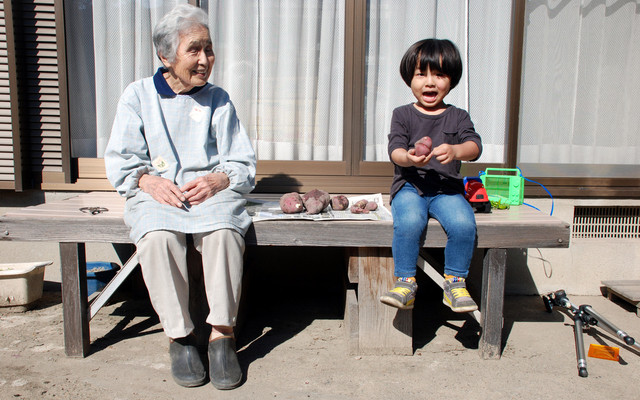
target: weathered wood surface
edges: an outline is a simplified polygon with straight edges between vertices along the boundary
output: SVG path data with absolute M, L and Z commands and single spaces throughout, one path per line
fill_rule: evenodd
M 504 294 L 506 271 L 506 249 L 487 249 L 483 262 L 482 289 L 481 307 L 480 305 L 482 333 L 479 344 L 479 348 L 480 354 L 483 359 L 499 359 L 501 354 L 503 319 Z
M 11 211 L 0 218 L 0 240 L 74 242 L 96 242 L 129 243 L 128 230 L 123 221 L 124 200 L 114 192 L 91 192 L 58 202 L 52 202 Z M 393 232 L 392 221 L 322 221 L 288 220 L 284 221 L 261 221 L 253 224 L 246 236 L 246 245 L 301 246 L 382 247 L 391 247 Z M 557 248 L 568 247 L 570 231 L 567 223 L 525 206 L 495 211 L 488 214 L 476 214 L 479 248 Z M 446 235 L 437 221 L 430 219 L 424 247 L 445 247 Z M 84 207 L 103 207 L 109 210 L 95 215 L 79 211 Z
M 89 352 L 90 343 L 89 328 L 89 317 L 87 297 L 86 264 L 85 248 L 83 244 L 73 243 L 60 243 L 60 255 L 63 280 L 62 281 L 63 315 L 65 352 L 68 357 L 85 357 Z
M 411 355 L 413 351 L 412 342 L 412 310 L 401 310 L 382 304 L 379 300 L 380 296 L 390 289 L 394 279 L 394 265 L 390 248 L 357 248 L 357 257 L 351 257 L 350 262 L 356 263 L 359 271 L 358 296 L 358 348 L 361 353 L 371 355 L 395 354 L 406 355 Z
M 347 334 L 348 351 L 350 355 L 356 355 L 360 354 L 359 341 L 359 326 L 358 303 L 356 291 L 355 289 L 346 289 L 345 307 L 344 318 Z
M 640 318 L 640 280 L 610 280 L 601 282 L 606 287 L 608 299 L 612 300 L 616 297 L 625 301 L 636 308 L 636 315 Z

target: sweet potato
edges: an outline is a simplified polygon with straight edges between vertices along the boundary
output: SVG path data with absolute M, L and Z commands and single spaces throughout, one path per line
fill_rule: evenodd
M 367 208 L 362 208 L 358 206 L 354 205 L 350 207 L 350 212 L 356 214 L 364 214 L 369 213 L 369 210 L 365 209 Z
M 377 203 L 375 201 L 371 201 L 366 204 L 365 209 L 369 211 L 375 211 L 378 207 Z
M 308 214 L 317 214 L 321 212 L 329 205 L 330 201 L 330 195 L 325 191 L 317 189 L 313 189 L 302 196 L 303 203 L 306 210 Z
M 432 149 L 432 141 L 430 137 L 426 136 L 417 141 L 414 146 L 415 150 L 415 155 L 418 156 L 425 155 L 425 156 L 431 153 Z
M 291 192 L 285 194 L 281 197 L 279 202 L 281 210 L 285 213 L 289 214 L 298 213 L 304 211 L 304 205 L 303 200 L 299 193 L 295 192 Z
M 349 205 L 349 201 L 346 196 L 342 195 L 336 195 L 338 196 L 334 196 L 331 200 L 331 206 L 333 210 L 339 211 L 347 209 Z
M 356 214 L 364 214 L 369 213 L 370 209 L 367 208 L 367 205 L 372 203 L 365 199 L 361 199 L 352 205 L 350 209 L 350 212 Z
M 353 207 L 362 208 L 363 210 L 366 206 L 368 202 L 368 200 L 364 199 L 362 199 L 353 204 Z

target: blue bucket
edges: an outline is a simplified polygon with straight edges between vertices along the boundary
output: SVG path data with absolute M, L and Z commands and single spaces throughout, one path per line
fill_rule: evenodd
M 101 291 L 116 274 L 120 267 L 118 264 L 110 262 L 87 262 L 86 274 L 87 276 L 87 289 L 88 297 L 97 291 Z

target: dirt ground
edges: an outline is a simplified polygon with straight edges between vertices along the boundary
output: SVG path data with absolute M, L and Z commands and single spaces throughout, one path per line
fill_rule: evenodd
M 256 269 L 249 278 L 238 339 L 239 358 L 247 380 L 234 391 L 217 391 L 211 384 L 189 389 L 178 386 L 171 379 L 167 340 L 146 297 L 138 294 L 123 293 L 99 312 L 91 322 L 91 354 L 85 358 L 69 358 L 64 355 L 61 299 L 55 283 L 47 285 L 47 290 L 34 309 L 24 312 L 0 309 L 0 399 L 243 399 L 391 399 L 395 398 L 528 399 L 554 398 L 565 399 L 638 399 L 637 378 L 640 371 L 640 350 L 626 346 L 614 335 L 601 328 L 590 328 L 584 335 L 585 345 L 601 343 L 620 348 L 620 361 L 587 358 L 589 377 L 583 379 L 577 375 L 573 321 L 558 308 L 548 314 L 538 296 L 508 296 L 505 301 L 504 350 L 500 360 L 481 360 L 477 351 L 479 327 L 469 316 L 451 313 L 441 304 L 441 291 L 434 284 L 421 280 L 414 316 L 414 356 L 356 356 L 348 354 L 347 337 L 343 322 L 344 294 L 340 273 L 310 272 L 300 275 L 301 267 L 297 265 L 277 272 Z M 588 304 L 631 336 L 640 339 L 640 320 L 628 306 L 602 297 L 568 297 L 575 305 Z

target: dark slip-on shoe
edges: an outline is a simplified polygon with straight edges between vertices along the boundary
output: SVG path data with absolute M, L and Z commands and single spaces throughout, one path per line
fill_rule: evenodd
M 209 368 L 210 381 L 215 388 L 222 390 L 234 389 L 239 386 L 242 380 L 242 372 L 238 360 L 236 352 L 235 339 L 232 337 L 226 336 L 210 342 L 208 346 Z
M 205 368 L 200 357 L 196 344 L 196 339 L 192 334 L 186 337 L 172 340 L 169 346 L 169 352 L 171 360 L 171 368 L 173 379 L 180 385 L 186 387 L 194 387 L 203 385 L 206 381 L 207 377 Z

